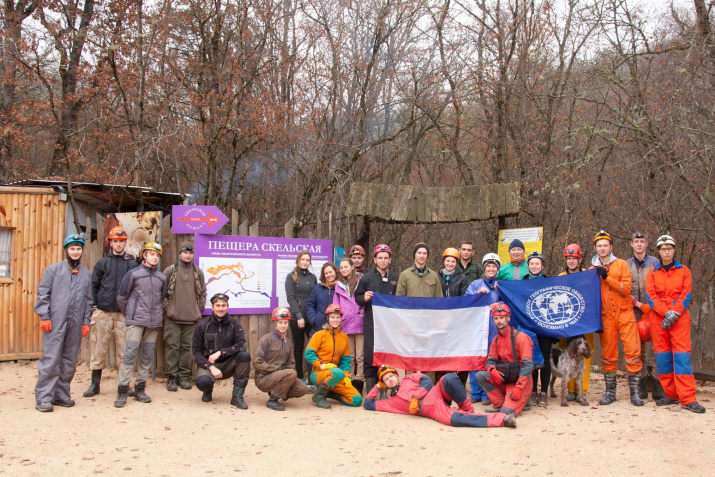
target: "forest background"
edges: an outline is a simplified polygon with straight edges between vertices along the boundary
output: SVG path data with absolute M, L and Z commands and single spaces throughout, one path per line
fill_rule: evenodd
M 507 228 L 543 226 L 549 275 L 560 272 L 564 244 L 580 242 L 589 261 L 593 234 L 603 227 L 616 238 L 616 254 L 627 258 L 630 234 L 637 229 L 654 239 L 667 231 L 678 240 L 677 258 L 694 270 L 694 290 L 700 302 L 712 303 L 715 277 L 715 199 L 713 184 L 715 136 L 715 45 L 713 0 L 682 0 L 676 4 L 625 0 L 340 0 L 6 0 L 1 10 L 0 183 L 34 177 L 153 187 L 157 190 L 192 194 L 195 202 L 239 211 L 239 221 L 261 222 L 261 235 L 282 235 L 285 223 L 294 217 L 293 236 L 308 236 L 319 219 L 354 226 L 346 211 L 349 187 L 354 181 L 451 187 L 502 182 L 519 182 L 521 213 L 506 220 Z M 442 249 L 468 239 L 475 243 L 478 257 L 497 248 L 498 220 L 442 225 L 371 224 L 370 244 L 391 243 L 398 265 L 408 265 L 415 241 L 429 242 L 435 266 Z

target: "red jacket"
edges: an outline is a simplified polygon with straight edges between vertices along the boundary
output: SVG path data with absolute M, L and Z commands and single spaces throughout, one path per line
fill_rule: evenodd
M 533 343 L 530 337 L 524 333 L 516 331 L 515 342 L 517 357 L 513 356 L 512 346 L 510 337 L 512 328 L 508 326 L 503 330 L 498 330 L 498 334 L 491 344 L 487 360 L 487 367 L 496 365 L 499 362 L 518 362 L 520 365 L 520 376 L 529 377 L 534 369 L 534 365 L 532 355 Z
M 377 398 L 380 389 L 378 385 L 374 386 L 370 391 L 366 397 L 364 406 L 366 409 L 387 412 L 402 414 L 410 414 L 409 410 L 412 399 L 422 399 L 432 389 L 433 385 L 431 379 L 427 376 L 421 373 L 414 373 L 404 377 L 401 381 L 397 392 L 390 398 L 377 401 L 373 401 Z M 375 407 L 371 409 L 373 402 Z
M 667 271 L 659 263 L 649 272 L 646 281 L 646 291 L 648 303 L 654 312 L 662 318 L 670 309 L 682 315 L 686 313 L 691 299 L 692 281 L 692 275 L 689 268 L 676 261 L 673 266 Z

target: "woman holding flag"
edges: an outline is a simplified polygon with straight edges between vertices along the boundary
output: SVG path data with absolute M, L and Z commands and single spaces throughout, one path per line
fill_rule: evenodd
M 533 379 L 533 390 L 526 409 L 527 410 L 535 403 L 539 406 L 544 407 L 548 405 L 548 388 L 550 383 L 551 373 L 550 361 L 547 357 L 550 355 L 553 339 L 549 337 L 537 335 L 538 344 L 544 359 L 544 364 L 542 368 L 538 369 L 534 369 L 532 377 Z M 542 254 L 537 251 L 533 251 L 529 256 L 527 261 L 529 272 L 522 280 L 546 278 L 543 272 L 545 265 L 545 260 Z M 539 375 L 541 379 L 540 393 L 539 391 Z

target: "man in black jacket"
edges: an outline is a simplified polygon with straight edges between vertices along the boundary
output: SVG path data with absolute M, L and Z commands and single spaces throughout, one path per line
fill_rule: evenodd
M 89 337 L 90 345 L 90 356 L 89 367 L 92 373 L 91 384 L 88 390 L 84 392 L 83 397 L 92 397 L 99 393 L 102 371 L 107 365 L 106 359 L 112 334 L 115 340 L 116 361 L 118 368 L 122 361 L 126 343 L 127 330 L 125 317 L 121 312 L 117 303 L 117 296 L 121 282 L 127 272 L 138 266 L 135 257 L 125 252 L 128 236 L 122 226 L 112 228 L 107 238 L 110 244 L 110 253 L 98 261 L 94 266 L 91 280 L 93 299 L 93 312 L 91 320 Z
M 195 329 L 192 342 L 192 352 L 197 365 L 196 380 L 196 387 L 203 392 L 202 402 L 212 402 L 212 393 L 215 381 L 221 379 L 234 378 L 234 386 L 230 404 L 240 409 L 248 409 L 243 397 L 249 378 L 251 357 L 246 350 L 246 341 L 244 331 L 239 322 L 227 315 L 228 311 L 228 296 L 218 292 L 210 298 L 213 313 L 198 324 Z
M 367 271 L 361 278 L 355 291 L 355 299 L 357 304 L 364 307 L 364 320 L 363 324 L 364 334 L 364 370 L 366 387 L 368 391 L 376 385 L 378 368 L 373 365 L 374 341 L 374 324 L 372 304 L 371 298 L 375 292 L 388 295 L 395 295 L 399 276 L 394 272 L 389 271 L 392 253 L 390 247 L 384 244 L 379 244 L 374 248 L 373 255 L 376 269 Z

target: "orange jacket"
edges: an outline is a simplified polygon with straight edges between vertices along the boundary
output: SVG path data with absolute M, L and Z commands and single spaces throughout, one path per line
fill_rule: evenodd
M 647 299 L 653 311 L 661 317 L 666 314 L 667 311 L 672 310 L 682 314 L 686 313 L 691 299 L 692 281 L 692 275 L 689 268 L 676 261 L 673 266 L 667 272 L 660 263 L 653 268 L 648 274 L 646 281 L 646 289 Z
M 309 342 L 305 352 L 305 357 L 307 361 L 311 363 L 316 373 L 320 370 L 320 364 L 332 363 L 344 371 L 346 376 L 350 376 L 350 371 L 351 353 L 349 345 L 348 336 L 341 331 L 328 328 L 317 332 L 313 335 Z
M 630 269 L 625 260 L 615 258 L 606 266 L 608 273 L 608 277 L 602 281 L 601 291 L 602 299 L 602 314 L 615 317 L 619 315 L 621 311 L 632 311 L 631 285 L 631 274 Z M 596 267 L 592 265 L 591 269 Z

